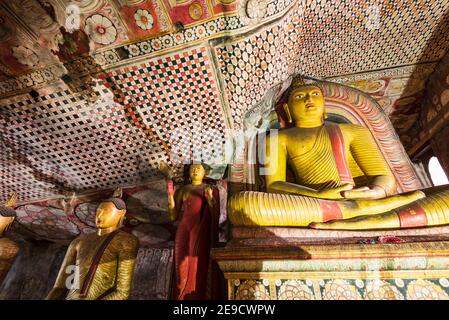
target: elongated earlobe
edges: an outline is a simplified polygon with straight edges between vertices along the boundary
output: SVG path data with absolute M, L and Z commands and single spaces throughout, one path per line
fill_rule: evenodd
M 126 210 L 121 210 L 120 214 L 122 215 L 118 224 L 118 227 L 124 226 L 124 225 L 126 218 Z
M 286 114 L 288 123 L 292 123 L 293 121 L 289 110 L 288 105 L 289 104 L 285 103 L 283 105 L 284 110 Z

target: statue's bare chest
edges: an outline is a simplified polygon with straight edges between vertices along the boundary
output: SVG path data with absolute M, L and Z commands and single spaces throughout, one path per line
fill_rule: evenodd
M 284 142 L 286 146 L 287 152 L 289 158 L 294 158 L 302 155 L 307 153 L 313 149 L 315 153 L 316 151 L 320 151 L 320 148 L 326 147 L 317 143 L 318 136 L 320 131 L 318 130 L 297 130 L 290 132 L 286 132 L 285 138 Z

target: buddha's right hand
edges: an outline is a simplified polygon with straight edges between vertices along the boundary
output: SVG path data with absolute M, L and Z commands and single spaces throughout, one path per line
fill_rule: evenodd
M 341 194 L 345 191 L 351 190 L 353 189 L 353 185 L 348 183 L 336 188 L 323 190 L 318 192 L 318 197 L 324 199 L 336 200 L 340 199 L 344 199 L 343 195 Z
M 167 183 L 168 203 L 168 212 L 169 220 L 171 221 L 175 221 L 177 216 L 176 207 L 176 203 L 174 197 L 175 189 L 174 185 L 173 180 L 168 180 Z
M 385 198 L 387 195 L 385 189 L 379 186 L 375 186 L 371 188 L 369 187 L 363 187 L 343 192 L 343 195 L 345 199 L 352 200 L 359 200 L 378 199 Z

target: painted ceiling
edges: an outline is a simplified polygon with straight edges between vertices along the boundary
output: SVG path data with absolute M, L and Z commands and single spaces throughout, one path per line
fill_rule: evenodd
M 18 191 L 21 203 L 60 198 L 72 193 L 134 185 L 158 179 L 157 166 L 159 161 L 168 159 L 170 152 L 188 149 L 192 146 L 179 138 L 200 129 L 201 141 L 197 145 L 205 154 L 212 153 L 211 143 L 224 140 L 225 129 L 244 127 L 245 114 L 261 102 L 269 89 L 296 73 L 351 86 L 371 95 L 389 116 L 406 148 L 410 148 L 418 141 L 419 119 L 426 82 L 445 53 L 449 42 L 449 0 L 404 1 L 200 0 L 4 0 L 0 2 L 0 202 L 13 191 Z M 38 212 L 35 207 L 26 207 L 31 212 Z

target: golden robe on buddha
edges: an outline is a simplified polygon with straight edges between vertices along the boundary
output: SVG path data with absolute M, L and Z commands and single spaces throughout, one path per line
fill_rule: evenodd
M 67 251 L 53 288 L 47 296 L 48 300 L 57 300 L 61 299 L 72 300 L 123 300 L 128 299 L 130 293 L 134 269 L 139 246 L 137 237 L 120 229 L 126 210 L 125 202 L 119 198 L 115 197 L 106 200 L 97 207 L 95 220 L 97 228 L 97 234 L 81 235 L 72 241 Z
M 109 235 L 109 234 L 99 236 L 95 234 L 82 235 L 76 239 L 70 244 L 59 273 L 56 280 L 53 291 L 49 294 L 48 299 L 85 300 L 120 300 L 128 298 L 138 247 L 138 241 L 136 237 L 119 229 L 105 249 L 99 261 L 94 261 L 99 248 Z M 89 287 L 85 287 L 89 276 L 89 270 L 93 264 L 98 264 L 95 273 Z M 79 280 L 77 285 L 68 278 L 70 276 L 75 277 L 75 269 L 69 266 L 77 266 L 79 269 Z M 67 289 L 68 282 L 73 284 L 71 289 Z M 116 273 L 115 270 L 130 271 Z

